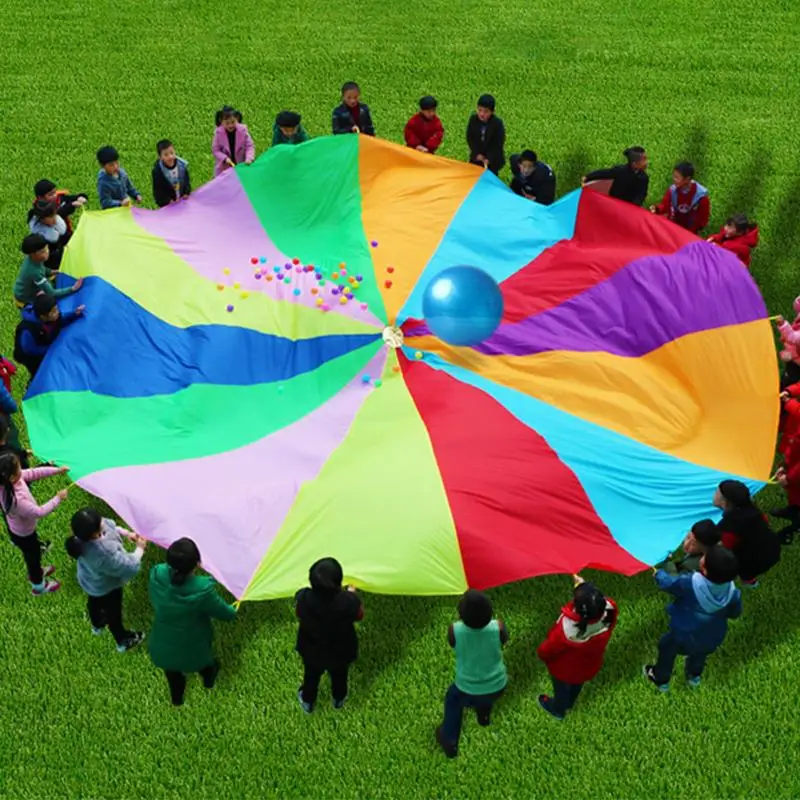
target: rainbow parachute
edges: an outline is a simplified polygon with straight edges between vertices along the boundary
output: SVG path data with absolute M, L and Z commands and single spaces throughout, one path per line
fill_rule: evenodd
M 491 173 L 366 137 L 342 136 L 272 149 L 251 166 L 240 166 L 201 188 L 188 201 L 157 211 L 122 209 L 85 215 L 69 248 L 65 271 L 88 278 L 79 296 L 88 316 L 63 332 L 32 385 L 24 406 L 36 452 L 69 466 L 82 487 L 106 500 L 130 525 L 160 545 L 190 535 L 200 546 L 204 566 L 240 599 L 287 596 L 304 584 L 310 563 L 329 554 L 343 562 L 347 578 L 369 591 L 416 594 L 451 593 L 590 566 L 631 574 L 664 557 L 692 522 L 710 514 L 714 484 L 731 475 L 758 489 L 769 476 L 778 412 L 774 345 L 762 298 L 739 260 L 660 218 L 590 191 L 576 191 L 549 208 L 515 196 Z M 502 284 L 505 319 L 493 337 L 477 348 L 451 348 L 427 334 L 421 310 L 423 288 L 441 269 L 462 263 L 482 268 Z M 385 345 L 382 333 L 391 325 L 402 326 L 406 342 L 399 350 Z

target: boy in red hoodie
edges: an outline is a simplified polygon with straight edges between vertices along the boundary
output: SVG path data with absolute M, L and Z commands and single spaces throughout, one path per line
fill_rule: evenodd
M 424 96 L 419 102 L 420 111 L 409 119 L 405 127 L 404 133 L 405 141 L 407 146 L 422 152 L 434 153 L 442 143 L 444 131 L 441 121 L 436 112 L 437 102 L 433 96 Z
M 781 426 L 781 435 L 778 450 L 784 459 L 784 466 L 780 467 L 776 474 L 776 480 L 787 492 L 788 506 L 770 511 L 771 516 L 787 520 L 790 524 L 777 532 L 784 546 L 792 543 L 795 534 L 800 528 L 800 398 L 800 383 L 791 386 L 780 395 L 783 406 Z
M 601 669 L 606 648 L 617 622 L 618 610 L 613 600 L 607 598 L 593 585 L 576 576 L 573 600 L 562 609 L 561 615 L 537 651 L 537 655 L 546 665 L 551 676 L 554 690 L 554 696 L 540 695 L 538 699 L 542 708 L 558 720 L 562 720 L 575 703 L 584 683 L 594 678 Z
M 718 233 L 708 237 L 707 241 L 717 245 L 733 253 L 749 268 L 751 262 L 752 250 L 759 244 L 759 232 L 757 224 L 749 221 L 745 214 L 737 214 L 728 218 L 725 224 Z
M 710 205 L 708 189 L 694 180 L 695 168 L 690 162 L 680 162 L 673 169 L 673 183 L 666 191 L 660 204 L 649 207 L 652 213 L 665 216 L 678 225 L 696 234 L 708 225 L 710 214 Z

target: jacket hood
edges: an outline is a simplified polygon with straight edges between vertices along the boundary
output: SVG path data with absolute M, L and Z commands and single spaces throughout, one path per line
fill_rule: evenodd
M 184 584 L 172 584 L 173 569 L 166 564 L 160 564 L 153 568 L 151 578 L 151 585 L 162 596 L 180 597 L 184 602 L 191 603 L 201 600 L 208 592 L 213 590 L 213 583 L 210 579 L 196 575 L 189 576 Z
M 571 602 L 562 608 L 562 625 L 565 637 L 571 641 L 579 641 L 583 642 L 591 638 L 608 630 L 610 626 L 604 621 L 606 614 L 614 608 L 607 601 L 603 615 L 600 619 L 593 622 L 588 622 L 585 633 L 581 634 L 579 630 L 580 617 L 576 611 L 573 602 Z
M 753 225 L 752 228 L 740 237 L 744 244 L 751 248 L 755 248 L 758 244 L 759 240 L 759 230 L 757 225 Z
M 710 582 L 700 571 L 692 574 L 692 588 L 698 603 L 704 612 L 712 614 L 726 607 L 733 599 L 735 588 L 732 582 L 724 584 L 717 584 Z

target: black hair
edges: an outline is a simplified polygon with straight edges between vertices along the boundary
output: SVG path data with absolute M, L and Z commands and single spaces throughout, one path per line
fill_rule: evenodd
M 119 160 L 118 151 L 112 146 L 108 145 L 100 148 L 97 152 L 96 156 L 98 161 L 102 166 Z
M 486 108 L 494 112 L 496 107 L 496 101 L 493 95 L 489 94 L 484 94 L 479 97 L 476 106 Z
M 719 490 L 722 495 L 734 508 L 741 509 L 746 509 L 752 507 L 752 499 L 748 487 L 739 480 L 723 480 L 719 485 Z
M 607 601 L 602 592 L 589 582 L 585 582 L 578 585 L 574 590 L 573 603 L 575 610 L 579 617 L 578 629 L 581 637 L 585 635 L 588 624 L 602 621 L 610 628 L 616 620 L 616 612 L 614 608 L 607 609 Z
M 493 606 L 488 596 L 481 591 L 470 589 L 465 592 L 460 601 L 458 607 L 458 612 L 461 619 L 467 627 L 474 629 L 482 629 L 491 622 L 493 615 Z
M 646 154 L 645 148 L 638 146 L 632 146 L 623 151 L 629 165 L 637 164 Z
M 275 123 L 280 127 L 294 128 L 300 125 L 301 121 L 301 115 L 296 112 L 288 110 L 283 110 L 276 115 Z
M 519 161 L 530 161 L 534 162 L 534 163 L 538 161 L 538 157 L 535 151 L 529 150 L 531 149 L 527 149 L 522 151 L 519 157 Z
M 84 507 L 73 514 L 71 521 L 72 536 L 65 541 L 65 548 L 69 556 L 76 560 L 82 555 L 85 543 L 95 538 L 102 526 L 102 517 L 96 509 L 89 507 Z
M 41 250 L 49 244 L 47 242 L 41 234 L 28 234 L 23 240 L 21 246 L 21 252 L 26 255 L 31 255 Z
M 430 95 L 428 95 L 421 98 L 419 102 L 419 108 L 422 110 L 432 110 L 436 109 L 438 104 L 436 98 Z
M 341 564 L 334 557 L 325 557 L 315 562 L 309 569 L 309 580 L 313 593 L 325 598 L 332 598 L 342 590 L 343 572 Z
M 167 149 L 174 145 L 171 141 L 167 139 L 163 139 L 158 141 L 156 146 L 157 148 L 157 153 L 159 156 Z
M 32 305 L 35 314 L 39 319 L 49 313 L 57 304 L 55 298 L 51 295 L 42 294 L 35 297 Z
M 18 457 L 13 453 L 7 452 L 0 454 L 0 489 L 2 489 L 2 505 L 5 513 L 10 512 L 15 502 L 15 496 L 14 487 L 11 479 L 21 467 Z
M 10 430 L 9 422 L 7 418 L 4 414 L 0 414 L 0 443 L 5 443 L 5 442 Z
M 690 162 L 686 161 L 682 161 L 675 165 L 674 170 L 681 174 L 685 178 L 693 178 L 695 174 L 695 169 L 694 165 Z
M 40 179 L 34 186 L 34 195 L 37 197 L 44 197 L 44 196 L 57 188 L 56 184 L 47 179 Z
M 341 94 L 344 95 L 344 93 L 348 91 L 355 90 L 360 92 L 360 87 L 358 83 L 353 81 L 347 81 L 342 85 L 341 90 Z
M 215 122 L 216 126 L 219 126 L 225 118 L 235 117 L 240 124 L 243 118 L 241 112 L 229 105 L 225 105 L 215 113 Z
M 201 558 L 199 550 L 195 542 L 191 538 L 183 537 L 172 543 L 167 551 L 167 563 L 171 569 L 171 582 L 175 585 L 182 585 L 200 562 Z
M 721 544 L 716 544 L 707 551 L 704 557 L 705 571 L 705 575 L 709 581 L 715 584 L 724 584 L 735 580 L 739 572 L 739 564 L 736 555 Z
M 726 221 L 726 225 L 733 225 L 738 233 L 746 233 L 752 227 L 752 223 L 748 219 L 747 215 L 740 213 L 728 217 Z
M 696 523 L 692 526 L 691 531 L 698 543 L 708 548 L 712 547 L 720 542 L 721 538 L 721 534 L 716 524 L 711 519 L 704 519 Z
M 55 203 L 44 200 L 36 200 L 33 205 L 32 214 L 38 219 L 54 216 L 57 212 L 57 207 Z

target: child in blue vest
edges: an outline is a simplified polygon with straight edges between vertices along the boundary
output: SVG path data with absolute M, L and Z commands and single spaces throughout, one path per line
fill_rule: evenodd
M 436 729 L 436 737 L 446 756 L 451 759 L 457 757 L 464 708 L 470 707 L 476 710 L 478 722 L 481 726 L 489 726 L 492 706 L 505 690 L 507 683 L 507 674 L 501 650 L 510 637 L 502 620 L 494 619 L 491 601 L 484 593 L 469 589 L 462 597 L 458 607 L 460 621 L 450 626 L 448 633 L 448 640 L 456 655 L 456 676 L 445 697 L 443 723 Z

